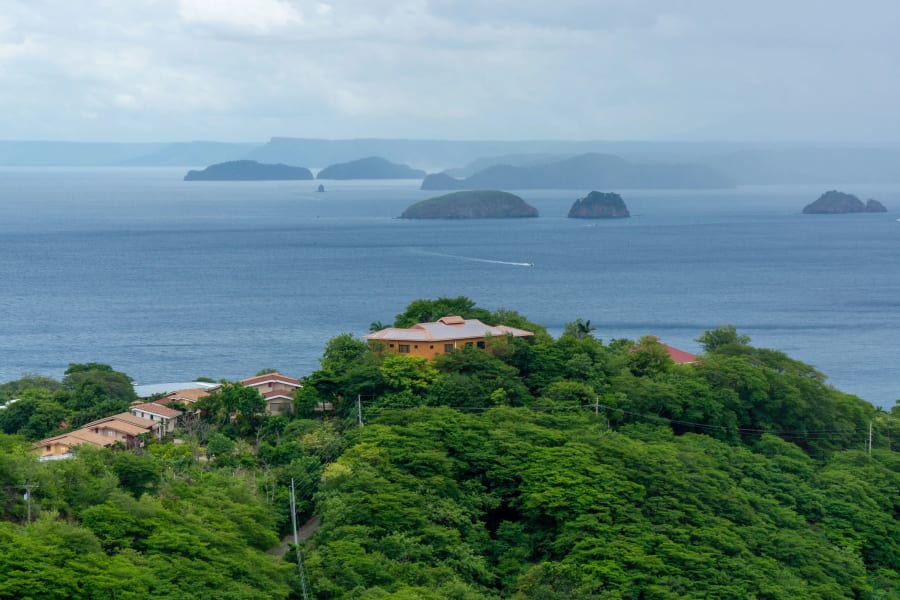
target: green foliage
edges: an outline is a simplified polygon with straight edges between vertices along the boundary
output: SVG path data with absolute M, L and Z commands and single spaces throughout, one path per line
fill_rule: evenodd
M 0 410 L 0 431 L 7 433 L 18 433 L 34 440 L 51 436 L 66 428 L 75 428 L 94 420 L 126 410 L 131 402 L 136 399 L 131 380 L 126 374 L 114 371 L 109 365 L 94 363 L 70 364 L 62 382 L 38 375 L 27 375 L 21 379 L 0 385 L 0 399 L 17 398 L 16 402 L 10 403 Z
M 0 599 L 36 597 L 286 598 L 300 594 L 290 551 L 282 562 L 266 554 L 289 529 L 288 486 L 294 480 L 301 522 L 316 514 L 321 527 L 302 545 L 309 585 L 315 598 L 891 598 L 900 596 L 900 463 L 893 439 L 900 407 L 889 414 L 830 387 L 822 373 L 777 351 L 755 348 L 728 326 L 709 333 L 707 353 L 697 364 L 675 366 L 655 338 L 604 343 L 587 333 L 488 341 L 486 349 L 460 349 L 430 361 L 405 355 L 378 356 L 347 333 L 328 342 L 321 368 L 303 380 L 294 417 L 266 417 L 256 390 L 229 383 L 200 403 L 207 429 L 179 444 L 150 442 L 142 454 L 79 447 L 75 459 L 38 463 L 20 437 L 0 435 Z M 110 367 L 77 365 L 57 391 L 22 381 L 20 400 L 0 412 L 2 431 L 35 434 L 66 418 L 117 405 L 107 384 L 117 377 Z M 495 319 L 530 330 L 538 329 L 511 310 L 481 315 L 469 299 L 423 301 L 410 312 L 432 319 L 441 312 Z M 27 525 L 21 483 L 36 484 L 30 499 L 36 522 Z M 354 419 L 357 396 L 363 398 L 364 428 Z M 870 420 L 873 425 L 873 452 L 862 451 Z M 333 402 L 334 414 L 313 409 Z
M 479 319 L 485 322 L 490 322 L 490 312 L 482 308 L 478 308 L 473 300 L 464 296 L 460 296 L 455 298 L 443 297 L 432 300 L 419 299 L 409 304 L 404 312 L 397 315 L 394 322 L 394 327 L 410 327 L 418 323 L 427 322 L 434 322 L 442 317 L 455 315 L 468 319 Z
M 444 409 L 421 408 L 387 414 L 357 433 L 354 445 L 326 470 L 319 504 L 323 525 L 307 558 L 310 580 L 317 597 L 352 597 L 364 590 L 382 589 L 387 596 L 419 585 L 433 595 L 448 585 L 464 586 L 470 597 L 514 596 L 523 598 L 628 597 L 887 597 L 899 591 L 896 574 L 900 528 L 893 516 L 900 471 L 882 462 L 893 454 L 883 451 L 878 461 L 856 460 L 853 452 L 840 453 L 823 466 L 778 436 L 762 436 L 755 451 L 694 434 L 674 435 L 668 428 L 632 427 L 615 434 L 598 425 L 590 415 L 557 416 L 520 409 L 498 409 L 475 417 Z M 868 524 L 856 519 L 867 513 Z
M 579 340 L 592 335 L 592 332 L 596 330 L 596 328 L 592 326 L 590 320 L 586 321 L 580 318 L 565 324 L 563 335 L 567 335 Z
M 321 362 L 322 368 L 335 373 L 343 371 L 366 356 L 369 351 L 368 345 L 364 341 L 357 339 L 351 334 L 347 333 L 343 333 L 331 339 L 327 344 Z
M 152 492 L 156 490 L 160 482 L 159 467 L 156 460 L 147 455 L 139 455 L 132 452 L 115 452 L 107 455 L 110 466 L 113 472 L 118 479 L 120 487 L 137 497 L 146 492 Z
M 61 388 L 62 384 L 55 379 L 37 374 L 25 374 L 20 379 L 5 383 L 0 384 L 0 405 L 9 399 L 18 398 L 36 398 L 47 399 L 56 391 Z
M 51 598 L 148 598 L 195 599 L 216 597 L 231 598 L 288 598 L 292 569 L 264 553 L 276 545 L 277 514 L 256 491 L 252 479 L 208 471 L 200 477 L 159 482 L 155 457 L 82 448 L 75 459 L 26 465 L 27 474 L 39 485 L 32 490 L 36 521 L 28 526 L 0 521 L 0 599 Z M 3 459 L 13 449 L 1 438 Z
M 650 376 L 668 371 L 674 363 L 663 344 L 656 338 L 652 336 L 643 336 L 630 352 L 625 362 L 628 369 L 636 376 Z
M 704 352 L 711 353 L 723 347 L 733 345 L 748 345 L 751 341 L 749 336 L 744 334 L 738 334 L 736 328 L 732 325 L 723 325 L 714 329 L 706 331 L 695 340 L 703 346 Z
M 231 382 L 223 381 L 219 387 L 196 402 L 194 407 L 202 413 L 208 421 L 222 426 L 229 422 L 234 415 L 237 429 L 245 434 L 251 431 L 260 424 L 266 408 L 265 400 L 256 388 L 244 386 L 238 382 Z

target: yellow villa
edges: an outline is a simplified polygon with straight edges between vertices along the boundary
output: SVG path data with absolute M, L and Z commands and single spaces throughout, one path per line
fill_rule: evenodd
M 368 342 L 372 351 L 380 353 L 387 352 L 419 356 L 431 359 L 438 355 L 447 353 L 453 350 L 468 347 L 484 348 L 487 337 L 526 337 L 533 336 L 533 332 L 502 325 L 494 326 L 488 325 L 477 319 L 464 319 L 459 316 L 446 316 L 434 322 L 420 323 L 408 328 L 388 328 L 363 336 Z

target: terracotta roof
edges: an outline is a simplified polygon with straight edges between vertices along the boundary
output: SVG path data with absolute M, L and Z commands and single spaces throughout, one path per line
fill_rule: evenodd
M 276 372 L 252 377 L 239 381 L 243 386 L 254 387 L 270 382 L 275 382 L 284 383 L 296 387 L 301 387 L 301 382 L 297 379 L 286 376 Z
M 132 412 L 136 410 L 152 414 L 166 418 L 173 418 L 181 415 L 181 412 L 163 405 L 152 403 L 142 403 L 144 404 L 133 405 L 131 408 Z
M 166 405 L 172 402 L 186 402 L 191 403 L 196 401 L 210 393 L 208 388 L 190 388 L 176 391 L 168 394 L 155 402 L 162 405 Z
M 151 429 L 137 425 L 132 424 L 118 419 L 112 419 L 84 428 L 96 433 L 98 429 L 106 429 L 133 436 L 148 433 Z
M 515 337 L 522 337 L 533 336 L 532 332 L 502 325 L 498 326 L 488 325 L 477 319 L 463 319 L 457 316 L 442 317 L 436 322 L 420 323 L 408 328 L 388 328 L 363 336 L 366 340 L 415 341 L 425 342 L 482 338 L 488 336 L 500 336 L 511 335 Z
M 155 422 L 151 420 L 136 416 L 129 412 L 123 412 L 115 415 L 96 420 L 85 425 L 84 428 L 87 429 L 113 420 L 117 420 L 149 430 L 156 426 Z
M 86 429 L 80 429 L 68 433 L 42 440 L 33 444 L 34 448 L 51 445 L 56 442 L 62 442 L 72 446 L 88 443 L 98 446 L 108 446 L 114 444 L 116 440 L 111 440 L 110 438 L 97 434 Z
M 218 384 L 194 381 L 192 382 L 177 382 L 154 384 L 134 385 L 135 392 L 138 398 L 144 399 L 159 394 L 166 394 L 180 390 L 195 388 L 213 388 Z
M 293 400 L 293 396 L 283 390 L 271 390 L 261 394 L 266 400 L 274 398 L 281 397 L 288 399 Z

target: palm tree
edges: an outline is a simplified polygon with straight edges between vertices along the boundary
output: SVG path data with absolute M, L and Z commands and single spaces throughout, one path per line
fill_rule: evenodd
M 564 334 L 570 335 L 579 340 L 583 339 L 591 335 L 591 334 L 596 328 L 591 325 L 591 321 L 579 318 L 574 321 L 566 324 L 564 331 Z

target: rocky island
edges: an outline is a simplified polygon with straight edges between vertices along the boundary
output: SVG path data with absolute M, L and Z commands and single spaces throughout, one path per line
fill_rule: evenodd
M 381 157 L 370 157 L 328 166 L 318 173 L 317 179 L 343 180 L 364 179 L 421 179 L 427 174 L 423 171 L 414 169 L 404 164 L 393 163 Z
M 302 167 L 291 166 L 283 164 L 271 164 L 261 163 L 251 160 L 238 160 L 214 164 L 207 167 L 203 171 L 191 170 L 184 177 L 184 181 L 254 181 L 277 180 L 313 180 L 313 175 L 309 169 Z
M 823 194 L 815 201 L 804 207 L 803 214 L 830 214 L 861 213 L 866 212 L 870 213 L 887 212 L 887 210 L 878 200 L 870 199 L 864 204 L 857 196 L 833 190 L 832 190 Z
M 613 193 L 604 193 L 596 191 L 592 191 L 586 197 L 576 200 L 572 206 L 568 214 L 568 218 L 587 218 L 591 219 L 600 218 L 626 218 L 631 216 L 623 200 L 619 194 Z
M 476 190 L 474 191 L 461 191 L 427 199 L 413 204 L 404 211 L 400 218 L 409 219 L 461 219 L 538 217 L 538 210 L 527 203 L 520 197 L 510 193 L 493 190 Z
M 887 212 L 886 207 L 880 202 L 871 198 L 866 201 L 865 212 L 872 213 L 882 213 Z

